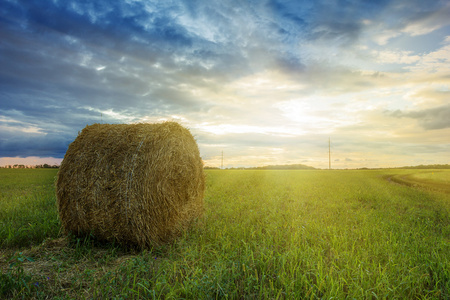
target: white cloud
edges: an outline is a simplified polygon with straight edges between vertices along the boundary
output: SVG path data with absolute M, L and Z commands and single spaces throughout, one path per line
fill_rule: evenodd
M 130 123 L 134 122 L 138 119 L 126 112 L 117 112 L 112 109 L 110 109 L 104 110 L 88 106 L 82 108 L 98 113 L 100 118 L 103 122 L 108 122 L 108 120 L 114 120 L 119 121 L 125 123 Z
M 263 134 L 267 135 L 288 136 L 298 135 L 300 133 L 292 128 L 288 128 L 281 126 L 248 125 L 228 124 L 220 124 L 202 123 L 197 125 L 193 125 L 196 130 L 202 131 L 207 133 L 211 133 L 216 135 L 237 134 Z
M 374 50 L 372 53 L 377 57 L 377 63 L 386 64 L 412 64 L 417 62 L 422 58 L 418 55 L 412 55 L 412 51 L 403 51 L 399 50 L 395 51 L 391 50 L 377 51 Z
M 37 125 L 14 119 L 3 116 L 0 116 L 0 132 L 8 132 L 12 134 L 23 133 L 32 134 L 45 135 L 48 133 L 45 133 L 43 128 L 38 127 Z
M 373 36 L 373 40 L 379 45 L 383 46 L 387 44 L 391 39 L 396 37 L 400 35 L 401 34 L 399 31 L 395 30 L 384 29 L 386 30 L 377 30 L 377 31 Z
M 432 74 L 437 74 L 448 75 L 450 72 L 450 43 L 437 50 L 422 56 L 418 63 L 414 66 L 409 67 L 410 70 L 416 72 L 420 71 L 421 72 L 426 72 Z
M 412 36 L 416 36 L 423 35 L 430 33 L 443 27 L 450 25 L 450 4 L 448 1 L 444 7 L 424 17 L 410 23 L 406 27 L 402 29 L 402 32 L 406 33 Z

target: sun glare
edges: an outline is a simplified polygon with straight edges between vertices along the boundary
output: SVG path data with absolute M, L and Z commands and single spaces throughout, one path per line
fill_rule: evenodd
M 273 135 L 280 136 L 295 136 L 301 134 L 302 132 L 293 128 L 286 127 L 282 126 L 251 126 L 253 125 L 216 124 L 204 123 L 197 126 L 196 125 L 196 129 L 204 132 L 213 134 L 217 135 L 236 134 L 246 134 L 250 133 L 257 134 Z

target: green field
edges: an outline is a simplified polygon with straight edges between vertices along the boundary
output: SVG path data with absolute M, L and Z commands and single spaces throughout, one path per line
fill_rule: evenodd
M 417 178 L 419 180 L 430 182 L 435 182 L 441 184 L 450 185 L 450 172 L 438 171 L 429 171 L 427 172 L 417 173 L 413 175 L 413 178 Z
M 450 193 L 450 172 L 447 170 L 421 170 L 421 172 L 417 172 L 417 169 L 416 172 L 407 171 L 407 172 L 396 174 L 391 178 L 398 183 L 403 184 L 410 186 L 419 187 L 426 189 L 435 190 L 447 193 Z
M 318 170 L 288 171 L 208 170 L 204 217 L 189 232 L 172 244 L 144 251 L 98 242 L 92 237 L 61 237 L 55 204 L 54 181 L 57 170 L 0 170 L 0 298 L 41 298 L 202 299 L 347 299 L 450 299 L 450 194 L 446 192 L 450 170 Z

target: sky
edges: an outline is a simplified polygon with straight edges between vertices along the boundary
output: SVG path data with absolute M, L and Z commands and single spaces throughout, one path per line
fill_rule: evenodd
M 85 126 L 95 123 L 126 123 L 176 121 L 190 129 L 199 146 L 201 156 L 207 166 L 220 167 L 223 152 L 224 167 L 260 166 L 278 164 L 303 164 L 319 168 L 328 168 L 330 139 L 332 168 L 395 167 L 425 164 L 448 164 L 450 158 L 450 0 L 384 0 L 222 1 L 209 0 L 161 1 L 141 0 L 106 1 L 36 0 L 0 0 L 0 165 L 15 164 L 60 163 L 70 143 Z

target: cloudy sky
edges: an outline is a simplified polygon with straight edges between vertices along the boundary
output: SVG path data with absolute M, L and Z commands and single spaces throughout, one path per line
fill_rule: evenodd
M 446 0 L 366 0 L 240 1 L 205 0 L 165 1 L 137 0 L 112 1 L 30 0 L 0 0 L 0 165 L 13 163 L 60 162 L 69 144 L 87 124 L 151 122 L 174 120 L 189 128 L 196 138 L 206 165 L 219 166 L 223 150 L 225 167 L 254 166 L 273 164 L 304 164 L 320 168 L 328 168 L 328 141 L 331 137 L 332 168 L 389 167 L 450 162 L 450 2 Z

